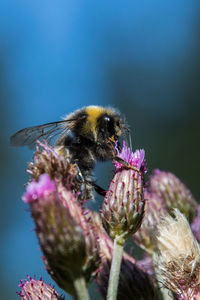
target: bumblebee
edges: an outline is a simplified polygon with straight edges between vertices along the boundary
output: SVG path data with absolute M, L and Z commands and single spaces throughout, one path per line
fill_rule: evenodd
M 125 125 L 124 119 L 118 111 L 110 107 L 92 106 L 87 106 L 67 115 L 63 120 L 26 128 L 15 133 L 10 140 L 12 146 L 28 146 L 32 148 L 38 140 L 44 139 L 56 146 L 65 146 L 71 157 L 71 163 L 76 163 L 80 171 L 81 178 L 87 182 L 91 182 L 97 192 L 103 194 L 105 190 L 102 189 L 91 180 L 92 172 L 97 161 L 106 161 L 114 158 L 116 154 L 115 143 L 128 129 Z

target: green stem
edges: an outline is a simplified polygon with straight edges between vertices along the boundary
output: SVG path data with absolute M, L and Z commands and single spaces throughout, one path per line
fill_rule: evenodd
M 107 300 L 115 300 L 117 299 L 117 295 L 119 278 L 121 263 L 122 258 L 123 250 L 124 243 L 120 240 L 120 243 L 119 241 L 119 237 L 116 237 L 114 241 L 113 256 L 112 260 L 110 273 L 109 278 L 108 289 L 107 296 Z
M 75 292 L 75 294 L 73 298 L 76 300 L 89 300 L 89 296 L 84 277 L 79 277 L 75 279 L 74 279 L 73 283 Z

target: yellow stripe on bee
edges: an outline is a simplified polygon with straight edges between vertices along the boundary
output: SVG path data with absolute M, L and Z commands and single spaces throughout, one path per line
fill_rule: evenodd
M 97 106 L 89 106 L 86 108 L 86 112 L 88 116 L 87 121 L 88 121 L 85 125 L 85 131 L 90 132 L 92 131 L 96 139 L 96 130 L 97 120 L 100 115 L 104 112 L 104 108 Z

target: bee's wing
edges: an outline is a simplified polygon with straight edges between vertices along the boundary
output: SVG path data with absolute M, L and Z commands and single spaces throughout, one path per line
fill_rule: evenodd
M 63 120 L 61 121 L 53 122 L 37 126 L 36 126 L 25 128 L 17 132 L 13 135 L 11 136 L 10 141 L 11 145 L 14 146 L 28 146 L 29 148 L 33 148 L 37 140 L 44 139 L 48 141 L 49 142 L 58 135 L 61 134 L 63 135 L 67 133 L 68 130 L 70 130 L 70 127 L 73 127 L 73 121 L 76 121 L 74 120 Z

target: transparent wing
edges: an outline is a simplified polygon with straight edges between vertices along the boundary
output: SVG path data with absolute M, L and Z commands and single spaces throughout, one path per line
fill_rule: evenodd
M 36 126 L 25 128 L 17 132 L 13 135 L 11 136 L 10 141 L 11 145 L 14 146 L 29 146 L 29 148 L 33 148 L 37 140 L 44 139 L 48 141 L 50 143 L 52 143 L 52 141 L 56 136 L 61 134 L 63 135 L 67 133 L 67 132 L 72 126 L 74 120 L 63 120 L 61 121 L 53 122 L 37 126 Z

